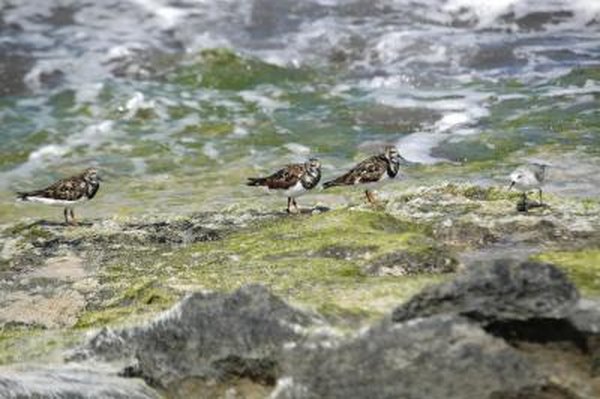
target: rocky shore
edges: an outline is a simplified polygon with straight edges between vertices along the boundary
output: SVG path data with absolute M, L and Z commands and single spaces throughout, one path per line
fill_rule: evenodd
M 600 233 L 600 204 L 596 201 L 548 197 L 548 206 L 521 213 L 515 207 L 518 195 L 501 190 L 465 184 L 442 184 L 429 188 L 417 188 L 390 194 L 380 207 L 315 208 L 300 215 L 242 210 L 230 213 L 197 213 L 174 219 L 152 220 L 110 219 L 70 228 L 46 220 L 2 226 L 0 256 L 0 397 L 188 397 L 307 398 L 330 397 L 529 398 L 597 398 L 600 394 L 600 280 L 598 268 Z

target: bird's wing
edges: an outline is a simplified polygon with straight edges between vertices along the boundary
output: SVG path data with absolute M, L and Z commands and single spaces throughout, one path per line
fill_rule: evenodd
M 361 162 L 355 166 L 348 172 L 335 180 L 336 184 L 351 185 L 361 183 L 368 183 L 380 181 L 382 175 L 387 171 L 387 164 L 385 160 L 381 158 L 382 157 L 378 155 L 369 158 Z
M 264 179 L 264 185 L 271 189 L 287 189 L 297 184 L 300 180 L 302 176 L 305 172 L 303 164 L 290 164 L 269 176 Z
M 86 183 L 80 176 L 70 177 L 71 178 L 62 179 L 43 189 L 27 193 L 27 196 L 49 198 L 61 200 L 72 201 L 80 199 L 86 193 Z

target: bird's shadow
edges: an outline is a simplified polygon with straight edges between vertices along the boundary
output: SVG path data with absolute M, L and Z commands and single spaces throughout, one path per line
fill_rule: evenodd
M 545 203 L 541 203 L 536 201 L 532 202 L 526 201 L 520 201 L 516 204 L 516 208 L 518 212 L 522 213 L 526 213 L 530 210 L 537 208 L 542 208 L 546 209 L 551 207 L 549 205 Z

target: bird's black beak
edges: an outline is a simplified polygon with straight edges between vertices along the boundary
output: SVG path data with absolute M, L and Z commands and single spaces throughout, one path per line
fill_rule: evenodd
M 105 180 L 98 175 L 97 178 L 98 181 L 103 181 Z
M 508 190 L 511 190 L 512 188 L 515 184 L 514 180 L 513 182 L 512 180 L 508 188 Z

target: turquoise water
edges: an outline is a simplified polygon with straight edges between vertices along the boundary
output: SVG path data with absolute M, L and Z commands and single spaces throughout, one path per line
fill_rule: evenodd
M 0 82 L 2 86 L 0 104 L 0 219 L 10 221 L 25 217 L 55 217 L 56 211 L 13 204 L 12 191 L 38 187 L 91 165 L 99 167 L 106 179 L 94 207 L 86 207 L 85 215 L 92 217 L 154 213 L 176 214 L 189 211 L 277 203 L 242 185 L 246 177 L 270 171 L 285 163 L 315 156 L 322 159 L 327 178 L 388 143 L 396 144 L 404 157 L 419 164 L 403 184 L 417 184 L 433 169 L 440 179 L 475 178 L 486 184 L 503 184 L 509 170 L 517 163 L 537 159 L 551 164 L 555 171 L 548 189 L 559 194 L 597 196 L 599 179 L 592 172 L 600 163 L 600 5 L 587 1 L 501 1 L 486 5 L 466 0 L 388 1 L 314 0 L 300 3 L 276 0 L 232 1 L 203 1 L 133 0 L 84 4 L 75 1 L 3 2 L 0 6 Z M 340 203 L 339 194 L 317 193 L 312 202 Z

